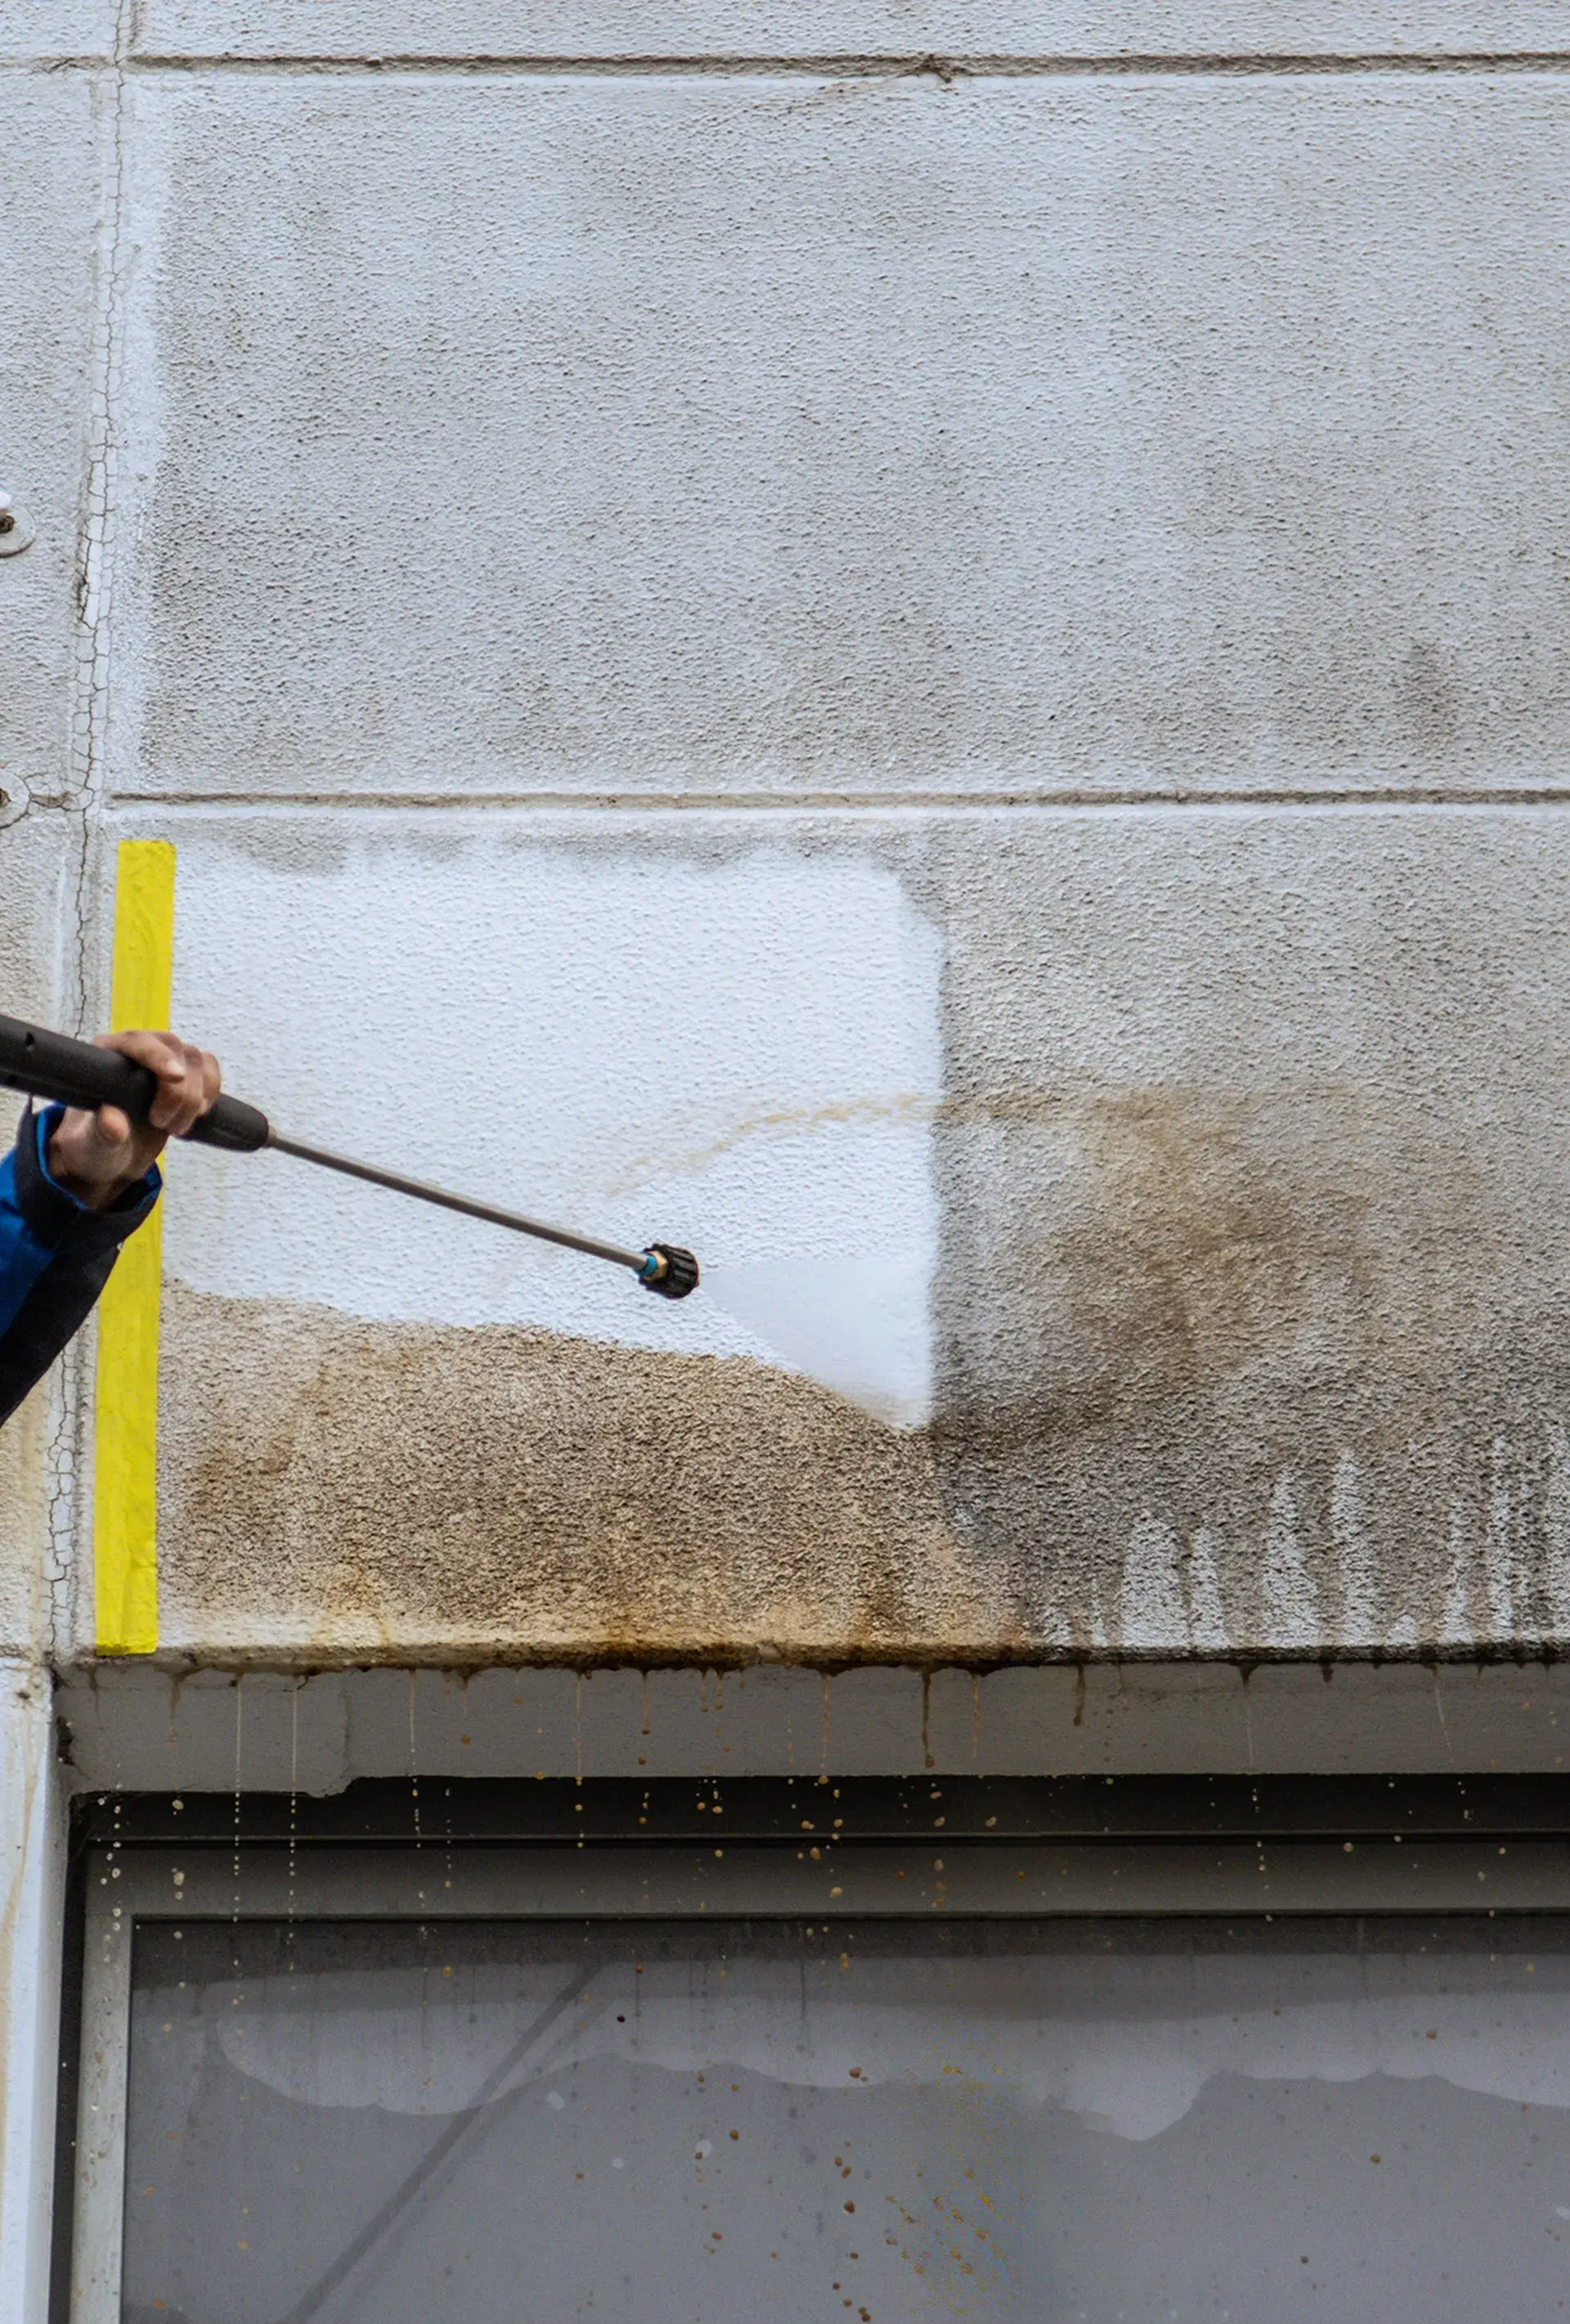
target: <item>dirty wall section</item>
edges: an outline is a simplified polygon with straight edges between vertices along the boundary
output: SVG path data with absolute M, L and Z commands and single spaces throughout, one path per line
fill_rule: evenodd
M 679 10 L 633 56 L 613 12 L 447 11 L 436 33 L 389 4 L 240 12 L 154 0 L 98 63 L 12 74 L 18 105 L 76 106 L 58 383 L 39 405 L 76 460 L 70 557 L 27 553 L 38 664 L 68 654 L 14 753 L 37 803 L 0 837 L 6 894 L 86 896 L 85 936 L 50 961 L 58 1017 L 101 1015 L 115 840 L 164 836 L 179 849 L 176 1008 L 285 1130 L 625 1239 L 690 1240 L 714 1288 L 670 1309 L 612 1277 L 265 1158 L 177 1155 L 171 1173 L 160 1438 L 162 1637 L 168 1654 L 243 1662 L 859 1660 L 1396 1655 L 1558 1646 L 1570 1625 L 1570 1444 L 1564 1370 L 1565 750 L 1570 424 L 1556 361 L 1570 314 L 1570 103 L 1543 10 L 1397 8 L 1344 11 L 937 10 L 914 56 L 885 10 Z M 6 1456 L 65 1508 L 72 1436 L 42 1400 Z
M 658 1231 L 690 1240 L 712 1263 L 716 1293 L 670 1309 L 600 1271 L 309 1176 L 282 1158 L 176 1157 L 168 1232 L 162 1566 L 166 1632 L 203 1651 L 623 1655 L 1013 1655 L 1027 1652 L 1398 1649 L 1562 1636 L 1570 1586 L 1570 1452 L 1562 1435 L 1564 1145 L 1555 1128 L 1565 1007 L 1559 819 L 1547 807 L 1510 811 L 1258 809 L 795 819 L 789 835 L 732 815 L 629 817 L 345 816 L 319 853 L 315 817 L 161 816 L 182 864 L 181 994 L 276 1120 L 421 1168 L 503 1189 L 635 1243 Z M 881 1295 L 890 1369 L 930 1402 L 893 1420 L 850 1400 L 717 1304 L 740 1282 L 801 1270 L 831 1316 Z M 452 1087 L 390 1139 L 374 1083 L 439 1028 Z M 487 911 L 541 961 L 508 1070 L 494 1071 L 513 975 Z M 428 948 L 411 911 L 357 912 L 356 895 L 395 899 L 407 883 L 437 909 Z M 330 1029 L 350 947 L 368 994 L 346 1039 Z M 246 934 L 222 935 L 243 895 L 273 899 Z

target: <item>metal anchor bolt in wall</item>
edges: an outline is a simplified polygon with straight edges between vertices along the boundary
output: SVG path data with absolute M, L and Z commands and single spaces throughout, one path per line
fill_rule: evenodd
M 29 547 L 35 536 L 35 530 L 25 511 L 16 506 L 9 491 L 0 488 L 0 558 L 17 555 Z

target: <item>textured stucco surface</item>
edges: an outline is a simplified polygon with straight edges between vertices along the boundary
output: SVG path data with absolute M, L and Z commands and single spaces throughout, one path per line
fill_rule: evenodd
M 47 0 L 47 5 L 33 5 L 33 0 L 12 0 L 0 14 L 0 63 L 71 60 L 77 62 L 109 60 L 115 51 L 117 25 L 125 12 L 123 0 Z
M 1565 1366 L 1566 836 L 1557 813 L 1368 812 L 1122 816 L 996 829 L 965 862 L 959 926 L 949 928 L 938 1394 L 953 1510 L 979 1554 L 1008 1543 L 1034 1558 L 1039 1632 L 1131 1646 L 1405 1645 L 1562 1636 L 1570 1613 Z
M 78 936 L 75 875 L 80 861 L 80 830 L 75 817 L 34 807 L 15 822 L 0 825 L 0 1012 L 23 1017 L 49 1016 L 55 1006 L 60 983 L 76 953 Z M 8 1092 L 0 1102 L 8 1110 L 14 1102 Z
M 860 1326 L 891 1407 L 909 1420 L 928 1416 L 931 1376 L 930 1286 L 939 1232 L 932 1130 L 942 1099 L 940 932 L 891 862 L 817 827 L 652 816 L 605 829 L 597 816 L 165 816 L 155 820 L 179 850 L 178 1006 L 284 1132 L 358 1152 L 641 1250 L 654 1235 L 694 1245 L 745 1295 L 756 1270 L 784 1260 L 855 1277 Z M 388 1197 L 287 1161 L 176 1156 L 165 1229 L 170 1274 L 214 1295 L 300 1299 L 380 1320 L 531 1325 L 679 1352 L 760 1355 L 762 1343 L 711 1296 L 677 1305 L 637 1293 L 622 1273 Z M 393 1096 L 413 1075 L 433 1084 L 411 1108 Z
M 438 1660 L 483 1662 L 520 1645 L 545 1655 L 753 1659 L 760 1644 L 827 1659 L 1017 1647 L 1024 1637 L 997 1576 L 976 1572 L 948 1533 L 926 1438 L 884 1426 L 823 1389 L 745 1360 L 652 1354 L 543 1333 L 366 1323 L 298 1306 L 217 1300 L 174 1289 L 165 1298 L 169 1423 L 161 1447 L 166 1548 L 161 1562 L 161 1639 L 167 1651 L 269 1655 L 283 1646 L 315 1661 L 396 1659 L 413 1650 Z
M 80 834 L 75 818 L 33 808 L 19 821 L 0 826 L 0 1013 L 48 1021 L 55 1018 L 77 938 L 76 876 L 80 856 Z M 54 1401 L 58 1380 L 42 1384 L 0 1434 L 0 1655 L 42 1650 L 51 1643 L 50 1510 L 51 1482 L 46 1462 L 48 1437 L 64 1420 Z M 0 1091 L 0 1137 L 8 1142 L 23 1101 Z M 4 588 L 5 564 L 0 561 L 0 591 Z
M 672 1234 L 716 1262 L 715 1296 L 668 1311 L 613 1277 L 266 1161 L 178 1156 L 170 1180 L 161 1555 L 169 1651 L 251 1658 L 799 1657 L 1455 1655 L 1563 1644 L 1570 1628 L 1570 1410 L 1565 1377 L 1563 770 L 1570 715 L 1570 446 L 1556 352 L 1570 320 L 1570 86 L 1543 7 L 1113 5 L 767 10 L 245 5 L 155 0 L 114 19 L 120 61 L 5 78 L 42 160 L 14 198 L 48 226 L 22 294 L 77 541 L 20 631 L 33 790 L 79 780 L 94 834 L 87 925 L 67 921 L 59 1009 L 102 1009 L 114 838 L 169 835 L 181 856 L 177 1008 L 282 1124 L 634 1241 Z M 860 1328 L 879 1416 L 840 1397 L 802 1337 L 720 1282 L 805 1257 Z M 0 578 L 42 589 L 62 527 Z M 101 558 L 78 521 L 107 502 Z
M 618 0 L 452 0 L 439 12 L 408 0 L 143 0 L 133 43 L 134 53 L 232 57 L 625 57 L 937 55 L 965 58 L 1009 53 L 1030 57 L 1441 55 L 1555 51 L 1563 43 L 1563 19 L 1550 0 L 1362 0 L 1354 9 L 1341 0 L 928 0 L 917 11 L 904 0 L 679 0 L 657 7 Z
M 32 544 L 18 556 L 0 558 L 0 791 L 10 770 L 42 797 L 60 796 L 69 781 L 73 673 L 92 418 L 91 364 L 101 270 L 97 239 L 110 160 L 113 96 L 101 78 L 90 73 L 0 71 L 0 226 L 6 257 L 0 272 L 0 481 L 37 530 Z
M 965 813 L 774 820 L 764 859 L 817 915 L 800 959 L 725 942 L 760 989 L 743 1036 L 716 1038 L 721 972 L 673 920 L 642 924 L 642 960 L 693 1090 L 636 1074 L 607 1108 L 622 975 L 547 992 L 538 1068 L 475 1074 L 447 955 L 466 900 L 565 929 L 593 887 L 629 864 L 702 908 L 759 859 L 753 816 L 544 817 L 346 819 L 170 816 L 199 928 L 248 862 L 285 993 L 314 961 L 324 1018 L 298 1056 L 252 1050 L 252 1074 L 360 1087 L 410 1046 L 327 1012 L 334 981 L 440 994 L 457 1089 L 427 1155 L 451 1137 L 466 1185 L 546 1183 L 597 1226 L 629 1153 L 643 1157 L 634 1206 L 730 1261 L 790 1253 L 791 1233 L 876 1253 L 882 1187 L 892 1240 L 922 1219 L 919 1171 L 929 1176 L 937 1236 L 922 1296 L 934 1401 L 926 1426 L 891 1428 L 788 1372 L 700 1298 L 667 1311 L 594 1270 L 482 1245 L 378 1195 L 323 1194 L 281 1162 L 180 1157 L 169 1225 L 164 1545 L 170 1644 L 258 1652 L 272 1636 L 336 1655 L 527 1651 L 748 1653 L 969 1654 L 1444 1652 L 1564 1640 L 1570 1630 L 1570 1441 L 1565 1433 L 1566 845 L 1561 809 L 1366 808 Z M 887 924 L 937 933 L 910 976 L 855 975 L 833 965 L 891 886 L 909 901 Z M 214 973 L 218 940 L 182 956 L 181 1012 L 244 1008 Z M 800 1050 L 826 1092 L 817 1120 L 799 1105 Z M 355 931 L 353 973 L 328 940 L 336 919 Z M 243 991 L 262 992 L 264 953 L 245 952 Z M 793 1182 L 817 1170 L 812 1203 L 791 1214 Z M 940 1057 L 922 1064 L 928 1010 L 936 1010 Z M 742 890 L 760 922 L 770 882 Z M 889 1114 L 899 1139 L 862 1141 Z
M 127 493 L 115 586 L 121 641 L 108 769 L 120 788 L 202 793 L 846 793 L 1440 787 L 1558 781 L 1570 733 L 1570 435 L 1553 349 L 1570 334 L 1570 99 L 1560 74 L 974 78 L 183 75 L 134 80 L 128 100 Z

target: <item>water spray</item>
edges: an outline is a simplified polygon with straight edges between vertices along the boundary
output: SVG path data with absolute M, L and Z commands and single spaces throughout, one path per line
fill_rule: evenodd
M 186 1134 L 186 1140 L 235 1154 L 272 1150 L 551 1244 L 618 1265 L 631 1271 L 644 1288 L 670 1300 L 686 1298 L 698 1285 L 700 1269 L 689 1250 L 660 1241 L 633 1251 L 282 1136 L 259 1109 L 225 1093 Z M 33 1097 L 89 1111 L 115 1105 L 134 1122 L 145 1122 L 158 1086 L 154 1074 L 122 1055 L 0 1015 L 0 1084 Z

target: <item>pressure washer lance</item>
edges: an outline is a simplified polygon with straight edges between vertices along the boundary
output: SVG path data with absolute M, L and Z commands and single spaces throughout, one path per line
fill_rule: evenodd
M 227 1152 L 248 1153 L 268 1148 L 630 1269 L 645 1288 L 669 1299 L 685 1298 L 698 1286 L 699 1267 L 690 1251 L 657 1242 L 636 1253 L 283 1137 L 256 1107 L 222 1093 L 208 1112 L 195 1122 L 186 1138 Z M 153 1073 L 119 1054 L 0 1015 L 0 1086 L 87 1111 L 115 1105 L 134 1121 L 145 1121 L 157 1085 Z

